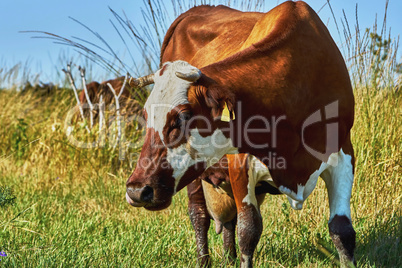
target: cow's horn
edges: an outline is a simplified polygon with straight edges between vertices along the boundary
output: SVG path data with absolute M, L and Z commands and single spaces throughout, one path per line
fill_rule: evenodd
M 129 85 L 132 87 L 136 87 L 141 88 L 143 87 L 154 83 L 154 74 L 149 74 L 151 75 L 143 76 L 145 77 L 135 78 L 131 77 L 129 81 Z
M 195 69 L 190 72 L 186 73 L 184 73 L 177 71 L 175 73 L 177 77 L 185 80 L 190 82 L 194 82 L 198 80 L 201 76 L 201 71 L 197 69 Z

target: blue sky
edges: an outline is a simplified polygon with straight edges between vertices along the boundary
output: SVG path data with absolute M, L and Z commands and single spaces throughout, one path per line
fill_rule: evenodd
M 47 39 L 32 39 L 33 33 L 19 33 L 19 31 L 33 30 L 46 31 L 66 37 L 76 36 L 81 38 L 98 41 L 84 28 L 68 17 L 72 17 L 85 24 L 104 37 L 115 50 L 125 50 L 110 21 L 113 17 L 108 7 L 110 7 L 120 14 L 124 12 L 133 23 L 138 26 L 144 23 L 142 19 L 141 8 L 145 8 L 142 0 L 91 0 L 73 0 L 65 1 L 43 0 L 0 0 L 0 34 L 3 38 L 0 42 L 0 66 L 11 66 L 20 62 L 24 63 L 28 61 L 31 71 L 40 73 L 42 82 L 54 78 L 55 70 L 63 68 L 58 59 L 62 54 L 64 58 L 74 57 L 76 53 L 70 48 L 56 44 Z M 355 8 L 357 3 L 360 30 L 373 26 L 376 14 L 378 14 L 378 22 L 381 27 L 384 14 L 385 0 L 332 0 L 331 4 L 336 18 L 340 24 L 343 8 L 353 30 L 355 22 Z M 401 17 L 402 7 L 402 0 L 390 0 L 387 18 L 387 27 L 391 27 L 393 38 L 402 34 L 402 21 Z M 335 41 L 341 46 L 339 36 L 330 11 L 327 4 L 319 13 L 320 17 L 328 27 Z M 325 4 L 326 0 L 305 0 L 317 11 Z M 282 1 L 268 0 L 263 11 L 267 11 Z M 171 1 L 165 1 L 168 5 Z M 175 19 L 172 14 L 171 20 Z M 338 26 L 342 29 L 342 25 Z

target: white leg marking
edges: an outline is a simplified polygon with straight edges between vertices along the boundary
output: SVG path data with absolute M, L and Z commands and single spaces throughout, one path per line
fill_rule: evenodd
M 241 259 L 241 263 L 240 266 L 241 268 L 245 268 L 252 267 L 250 266 L 249 266 L 251 262 L 252 264 L 252 256 L 247 255 L 243 254 L 241 256 L 242 261 Z
M 335 165 L 331 165 L 323 172 L 321 176 L 325 181 L 328 193 L 329 199 L 330 213 L 330 217 L 329 221 L 331 221 L 335 215 L 345 216 L 351 219 L 350 202 L 352 187 L 354 179 L 353 168 L 351 160 L 353 160 L 351 156 L 344 153 L 342 149 L 337 155 L 336 163 L 334 160 Z

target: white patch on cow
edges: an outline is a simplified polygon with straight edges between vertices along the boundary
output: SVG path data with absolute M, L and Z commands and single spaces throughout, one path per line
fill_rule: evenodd
M 281 186 L 278 188 L 282 193 L 287 195 L 288 200 L 290 204 L 293 209 L 298 210 L 302 209 L 303 201 L 304 201 L 303 198 L 304 186 L 300 185 L 296 186 L 298 187 L 297 194 L 288 188 Z
M 252 263 L 252 257 L 254 256 L 247 255 L 242 253 L 241 256 L 241 263 L 240 267 L 249 267 L 249 263 Z
M 247 187 L 248 191 L 247 195 L 243 198 L 242 202 L 248 205 L 252 204 L 259 211 L 259 207 L 255 192 L 256 185 L 260 182 L 264 181 L 276 187 L 272 180 L 271 176 L 267 167 L 259 160 L 255 156 L 249 155 L 248 159 L 249 163 L 248 176 L 248 182 Z
M 180 181 L 180 180 L 189 167 L 197 163 L 190 155 L 187 150 L 185 144 L 183 144 L 178 147 L 173 149 L 169 148 L 167 150 L 167 160 L 171 166 L 173 170 L 173 175 L 172 175 L 175 180 L 174 194 L 176 193 L 177 187 Z
M 162 131 L 166 123 L 167 114 L 173 109 L 179 105 L 189 103 L 187 95 L 188 90 L 192 83 L 176 76 L 176 72 L 189 73 L 199 70 L 188 63 L 184 61 L 177 61 L 173 62 L 169 62 L 165 63 L 165 67 L 155 73 L 154 78 L 154 87 L 144 106 L 146 112 L 148 116 L 147 121 L 147 128 L 154 128 L 155 132 L 158 132 L 163 143 L 163 136 Z M 160 74 L 162 69 L 163 70 L 162 76 Z
M 331 221 L 335 215 L 345 216 L 351 219 L 350 205 L 350 201 L 352 189 L 354 178 L 352 161 L 352 157 L 349 155 L 344 153 L 342 148 L 339 153 L 335 156 L 337 165 L 330 165 L 321 175 L 325 182 L 327 188 L 329 199 L 330 213 L 330 217 L 329 221 Z
M 282 193 L 287 195 L 288 200 L 292 208 L 296 210 L 302 209 L 304 201 L 305 201 L 315 188 L 317 183 L 318 177 L 321 175 L 326 183 L 329 195 L 330 203 L 330 208 L 331 214 L 330 219 L 332 219 L 334 215 L 347 215 L 350 219 L 350 199 L 353 180 L 353 175 L 351 161 L 351 156 L 344 154 L 342 149 L 337 153 L 332 153 L 329 157 L 327 162 L 322 162 L 318 170 L 311 174 L 306 184 L 304 185 L 297 185 L 297 194 L 288 188 L 281 186 L 278 188 Z M 345 156 L 350 158 L 345 161 Z M 350 177 L 349 173 L 351 174 L 351 179 Z
M 219 161 L 225 154 L 234 154 L 238 153 L 238 149 L 234 147 L 231 139 L 226 137 L 220 129 L 216 129 L 212 135 L 204 137 L 200 135 L 200 131 L 196 128 L 191 130 L 191 134 L 188 140 L 188 146 L 198 153 L 196 153 L 197 159 L 207 162 L 207 168 L 213 165 Z
M 317 183 L 318 178 L 323 171 L 329 166 L 327 163 L 322 163 L 319 169 L 312 173 L 309 178 L 305 185 L 297 185 L 297 193 L 295 193 L 291 190 L 283 186 L 281 186 L 278 188 L 282 193 L 286 194 L 289 202 L 292 208 L 296 210 L 301 210 L 303 206 L 304 201 L 305 201 L 315 188 Z
M 189 167 L 199 162 L 207 162 L 206 169 L 216 163 L 226 154 L 234 154 L 238 153 L 237 148 L 233 147 L 233 144 L 230 138 L 226 138 L 220 129 L 216 129 L 211 136 L 202 137 L 197 128 L 191 130 L 190 136 L 188 139 L 187 144 L 183 144 L 174 149 L 168 148 L 167 151 L 167 160 L 173 169 L 173 176 L 175 179 L 175 184 L 174 193 L 176 193 L 179 182 Z M 196 158 L 192 158 L 190 152 L 191 150 Z

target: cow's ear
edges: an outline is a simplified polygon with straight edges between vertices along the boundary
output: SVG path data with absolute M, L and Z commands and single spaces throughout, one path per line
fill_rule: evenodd
M 214 120 L 219 120 L 219 119 L 223 121 L 228 122 L 235 119 L 234 109 L 234 105 L 235 101 L 234 95 L 229 89 L 215 84 L 216 85 L 210 85 L 205 91 L 204 98 L 205 96 L 205 102 L 211 110 L 211 114 Z
M 234 109 L 235 103 L 235 96 L 229 88 L 225 86 L 220 85 L 215 81 L 207 76 L 202 74 L 200 78 L 190 89 L 188 95 L 189 102 L 201 108 L 203 112 L 210 113 L 214 120 L 220 120 L 228 122 L 235 119 Z

